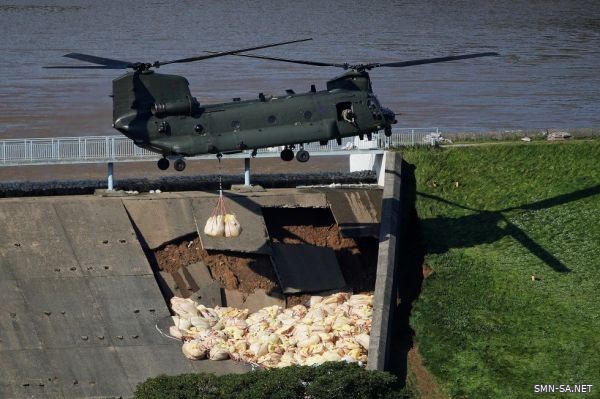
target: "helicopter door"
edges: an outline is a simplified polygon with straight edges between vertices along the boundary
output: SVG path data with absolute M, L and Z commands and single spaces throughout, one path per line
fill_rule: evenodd
M 352 102 L 347 101 L 345 102 L 336 103 L 337 121 L 338 129 L 341 136 L 351 135 L 355 132 L 358 125 L 357 122 L 356 115 L 353 109 Z

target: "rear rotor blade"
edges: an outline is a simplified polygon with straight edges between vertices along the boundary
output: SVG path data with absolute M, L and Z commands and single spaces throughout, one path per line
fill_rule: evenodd
M 327 63 L 323 62 L 311 61 L 299 60 L 282 58 L 278 57 L 272 57 L 250 54 L 246 54 L 236 53 L 231 55 L 243 57 L 262 59 L 269 60 L 292 63 L 308 65 L 315 66 L 328 66 L 346 68 L 348 67 L 348 64 Z M 214 54 L 217 52 L 206 51 Z
M 300 64 L 315 66 L 323 66 L 340 67 L 346 69 L 351 69 L 359 71 L 364 70 L 369 70 L 376 67 L 402 67 L 425 64 L 445 62 L 465 59 L 499 55 L 498 53 L 492 52 L 480 53 L 443 57 L 414 60 L 401 62 L 383 63 L 372 63 L 366 64 L 330 63 L 314 61 L 299 60 L 276 57 L 271 57 L 252 54 L 240 54 L 242 53 L 230 54 L 236 56 L 261 59 Z M 218 54 L 214 52 L 210 52 L 208 53 Z
M 479 53 L 469 54 L 454 56 L 442 57 L 423 59 L 399 62 L 383 63 L 378 63 L 368 64 L 364 67 L 404 67 L 418 65 L 437 63 L 453 61 L 466 59 L 483 57 L 492 56 L 499 56 L 499 54 L 494 52 L 487 52 L 485 53 Z
M 596 185 L 590 187 L 565 194 L 527 204 L 508 208 L 501 210 L 501 212 L 516 210 L 537 210 L 544 209 L 568 203 L 596 195 L 600 195 L 600 185 Z
M 175 63 L 183 63 L 197 61 L 201 60 L 229 55 L 242 52 L 255 50 L 278 46 L 295 43 L 313 40 L 309 38 L 305 39 L 283 42 L 270 44 L 240 49 L 228 51 L 211 53 L 212 54 L 207 55 L 185 58 L 168 61 L 158 61 L 153 64 L 153 66 L 158 67 L 164 65 Z

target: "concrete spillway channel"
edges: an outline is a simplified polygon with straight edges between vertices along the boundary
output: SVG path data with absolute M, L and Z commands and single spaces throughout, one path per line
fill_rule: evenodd
M 225 290 L 211 278 L 205 266 L 191 265 L 177 273 L 166 273 L 155 269 L 148 257 L 148 252 L 183 237 L 198 234 L 204 250 L 241 252 L 271 257 L 283 292 L 316 292 L 344 286 L 335 258 L 311 248 L 288 248 L 282 244 L 273 245 L 261 210 L 268 208 L 330 208 L 342 235 L 378 237 L 382 190 L 376 189 L 277 189 L 255 192 L 227 192 L 229 207 L 238 217 L 245 231 L 238 239 L 211 239 L 203 234 L 204 221 L 209 216 L 216 199 L 215 192 L 188 192 L 118 196 L 70 196 L 10 198 L 0 200 L 0 370 L 0 397 L 80 397 L 131 396 L 136 384 L 156 375 L 196 372 L 228 373 L 249 371 L 249 366 L 231 361 L 189 361 L 182 356 L 180 343 L 165 337 L 157 331 L 156 324 L 170 315 L 165 296 L 195 294 L 214 304 L 254 308 L 275 303 L 285 305 L 281 298 L 258 291 L 253 297 Z M 389 309 L 390 284 L 379 278 L 378 272 L 377 284 L 389 298 L 376 299 L 374 334 L 378 343 L 386 333 L 387 317 L 379 317 Z M 330 259 L 331 267 L 323 267 L 307 272 L 305 258 Z M 372 345 L 371 351 L 385 350 L 386 342 Z M 381 360 L 375 360 L 374 365 L 383 364 Z

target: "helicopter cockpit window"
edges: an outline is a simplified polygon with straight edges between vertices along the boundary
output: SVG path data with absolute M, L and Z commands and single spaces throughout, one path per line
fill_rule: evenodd
M 231 122 L 231 125 L 232 129 L 237 130 L 241 129 L 240 128 L 240 121 L 236 120 L 235 120 Z
M 310 111 L 305 111 L 304 113 L 304 117 L 306 120 L 310 120 L 312 116 L 312 112 Z
M 278 121 L 277 120 L 276 116 L 272 115 L 271 115 L 267 118 L 267 122 L 270 124 L 274 124 Z

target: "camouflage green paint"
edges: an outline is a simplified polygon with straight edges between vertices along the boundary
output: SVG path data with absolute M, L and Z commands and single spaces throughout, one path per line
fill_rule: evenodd
M 395 122 L 392 112 L 380 106 L 372 91 L 369 76 L 366 71 L 349 71 L 327 83 L 327 90 L 270 97 L 261 96 L 257 99 L 219 104 L 201 105 L 190 93 L 188 81 L 182 76 L 161 74 L 149 71 L 127 73 L 113 81 L 113 126 L 140 146 L 165 155 L 193 156 L 209 153 L 223 153 L 268 147 L 308 143 L 371 133 L 389 127 Z

